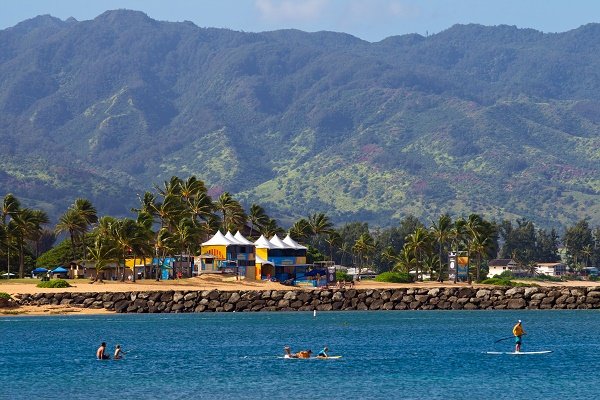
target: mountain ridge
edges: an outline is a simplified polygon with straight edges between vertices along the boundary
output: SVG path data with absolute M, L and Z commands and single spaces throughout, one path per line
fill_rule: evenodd
M 226 189 L 246 203 L 259 202 L 285 223 L 308 212 L 325 211 L 336 221 L 362 220 L 385 227 L 409 213 L 427 220 L 446 211 L 456 215 L 478 211 L 496 219 L 526 217 L 543 226 L 561 226 L 587 216 L 599 224 L 600 160 L 600 57 L 589 51 L 599 45 L 600 24 L 588 24 L 570 32 L 551 34 L 508 26 L 456 25 L 432 36 L 402 35 L 372 43 L 341 33 L 288 30 L 254 33 L 199 27 L 191 23 L 155 21 L 139 11 L 108 11 L 89 21 L 62 21 L 50 16 L 35 17 L 0 32 L 0 155 L 0 186 L 36 203 L 55 203 L 56 215 L 78 196 L 90 197 L 100 210 L 125 215 L 137 199 L 136 194 L 173 175 L 195 175 L 206 181 L 213 194 Z M 51 176 L 45 172 L 68 170 Z M 95 182 L 86 189 L 85 179 Z

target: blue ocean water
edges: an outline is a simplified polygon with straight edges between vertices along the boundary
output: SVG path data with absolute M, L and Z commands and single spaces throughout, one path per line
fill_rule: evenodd
M 591 310 L 571 311 L 473 311 L 323 312 L 314 317 L 312 313 L 231 313 L 16 317 L 0 317 L 0 399 L 98 399 L 102 398 L 165 399 L 260 399 L 264 398 L 313 399 L 576 399 L 599 398 L 600 312 Z M 513 340 L 494 343 L 496 339 L 509 336 L 516 319 L 522 319 L 525 331 L 523 351 L 554 350 L 548 355 L 487 355 L 485 351 L 512 351 Z M 280 358 L 285 344 L 295 350 L 309 348 L 316 352 L 326 343 L 331 353 L 344 356 L 336 360 L 289 360 Z M 110 351 L 118 342 L 128 353 L 123 360 L 97 361 L 94 356 L 100 341 L 106 341 Z

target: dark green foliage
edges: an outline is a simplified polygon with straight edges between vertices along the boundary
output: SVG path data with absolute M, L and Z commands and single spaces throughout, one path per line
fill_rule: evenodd
M 0 292 L 0 299 L 10 300 L 12 298 L 10 294 L 4 292 Z
M 71 253 L 72 253 L 69 240 L 68 239 L 63 241 L 53 248 L 42 254 L 37 258 L 36 263 L 36 267 L 53 268 L 62 265 L 68 264 L 71 260 Z M 82 257 L 83 253 L 79 251 L 76 255 L 78 259 Z
M 339 270 L 337 271 L 336 272 L 336 281 L 343 281 L 347 282 L 352 281 L 352 277 L 349 275 L 344 271 Z
M 514 287 L 519 286 L 532 286 L 529 284 L 515 282 L 509 279 L 503 278 L 497 278 L 493 277 L 495 278 L 490 278 L 486 279 L 481 282 L 482 284 L 486 284 L 500 286 L 510 286 Z
M 560 227 L 590 215 L 592 224 L 600 223 L 597 186 L 600 173 L 593 146 L 600 133 L 600 82 L 590 71 L 600 70 L 600 25 L 592 24 L 562 34 L 549 34 L 507 26 L 458 25 L 433 36 L 406 35 L 371 44 L 348 35 L 328 32 L 308 33 L 292 30 L 256 33 L 200 28 L 190 23 L 156 22 L 138 11 L 108 11 L 89 22 L 63 21 L 47 16 L 35 18 L 0 32 L 0 185 L 56 219 L 75 197 L 89 198 L 102 215 L 125 216 L 149 183 L 169 177 L 173 171 L 186 171 L 205 181 L 212 196 L 228 190 L 268 209 L 271 217 L 293 219 L 310 213 L 325 212 L 334 222 L 363 221 L 373 226 L 394 226 L 405 215 L 412 214 L 426 222 L 445 212 L 455 216 L 473 212 L 500 219 L 522 217 L 543 228 Z
M 383 272 L 375 277 L 375 281 L 381 282 L 400 283 L 410 283 L 414 281 L 414 277 L 407 273 L 391 272 Z
M 556 276 L 551 276 L 543 274 L 540 274 L 535 276 L 535 280 L 545 281 L 554 282 L 560 282 L 564 280 L 560 277 Z
M 47 281 L 43 281 L 37 284 L 37 287 L 44 288 L 64 288 L 71 287 L 71 285 L 66 281 L 62 279 L 54 279 Z

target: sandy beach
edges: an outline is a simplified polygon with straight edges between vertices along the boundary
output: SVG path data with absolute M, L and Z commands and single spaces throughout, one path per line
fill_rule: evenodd
M 81 292 L 128 292 L 132 291 L 205 290 L 216 289 L 222 291 L 247 290 L 314 290 L 314 288 L 291 287 L 283 285 L 277 282 L 237 280 L 233 277 L 212 274 L 186 279 L 165 281 L 143 280 L 136 282 L 122 282 L 108 281 L 92 283 L 88 280 L 70 280 L 72 287 L 66 288 L 37 288 L 38 280 L 32 278 L 30 282 L 21 280 L 13 282 L 7 281 L 0 282 L 0 292 L 8 293 L 12 296 L 19 294 Z M 102 309 L 93 309 L 64 305 L 46 305 L 42 306 L 23 306 L 16 308 L 0 310 L 0 315 L 44 315 L 67 314 L 109 314 L 113 312 Z M 494 287 L 487 285 L 446 282 L 442 283 L 429 281 L 406 284 L 385 283 L 366 280 L 355 284 L 356 289 L 430 288 L 437 287 Z M 600 286 L 600 282 L 580 281 L 568 281 L 566 282 L 534 282 L 538 286 L 565 287 Z

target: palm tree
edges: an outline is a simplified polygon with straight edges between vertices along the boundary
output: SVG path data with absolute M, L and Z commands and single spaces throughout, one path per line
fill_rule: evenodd
M 209 232 L 213 231 L 209 228 L 210 224 L 210 221 L 215 218 L 213 212 L 215 208 L 211 198 L 206 193 L 202 193 L 197 196 L 190 199 L 187 204 L 187 207 L 189 211 L 189 214 L 192 220 L 199 224 L 205 225 L 205 230 Z
M 332 233 L 333 229 L 333 225 L 328 217 L 323 213 L 316 213 L 308 216 L 308 221 L 311 231 L 311 233 L 316 236 Z
M 239 202 L 234 199 L 229 192 L 223 192 L 215 204 L 215 208 L 222 213 L 223 217 L 222 222 L 222 227 L 224 231 L 234 231 L 239 229 L 246 221 L 246 216 L 242 207 Z
M 7 223 L 8 218 L 12 218 L 19 212 L 20 208 L 20 202 L 13 194 L 9 193 L 3 198 L 2 207 L 0 211 L 1 216 L 2 220 L 2 225 L 5 229 L 6 238 L 5 243 L 6 241 L 7 268 L 10 269 L 10 254 L 12 239 L 14 238 L 9 229 Z
M 306 241 L 310 237 L 311 233 L 311 228 L 309 223 L 307 219 L 301 218 L 295 222 L 291 227 L 288 232 L 291 237 L 296 240 L 302 241 Z
M 70 207 L 60 218 L 58 223 L 55 228 L 55 232 L 59 234 L 63 232 L 68 232 L 71 243 L 71 251 L 72 249 L 71 261 L 76 260 L 76 243 L 79 236 L 83 234 L 87 228 L 87 223 L 80 213 Z
M 155 184 L 155 188 L 162 197 L 173 196 L 180 196 L 181 194 L 182 182 L 181 178 L 176 176 L 172 176 L 169 181 L 164 181 L 162 188 Z
M 185 202 L 190 203 L 194 199 L 207 192 L 206 186 L 203 181 L 199 180 L 194 176 L 190 176 L 187 180 L 178 182 L 180 188 L 179 192 L 181 196 L 185 201 Z
M 139 231 L 136 222 L 128 218 L 118 220 L 110 226 L 110 236 L 114 244 L 116 253 L 118 254 L 117 259 L 117 276 L 118 276 L 120 263 L 122 260 L 122 268 L 121 281 L 124 281 L 126 265 L 127 254 L 133 251 L 133 247 L 136 245 L 137 235 Z
M 417 261 L 413 253 L 409 247 L 405 245 L 402 249 L 397 257 L 397 261 L 393 269 L 395 271 L 410 274 L 410 270 L 411 271 L 417 267 Z
M 10 193 L 3 198 L 2 207 L 0 211 L 2 219 L 2 225 L 6 225 L 7 221 L 7 218 L 11 218 L 18 213 L 18 211 L 21 209 L 19 200 L 12 194 Z
M 83 221 L 85 221 L 85 225 L 81 233 L 81 243 L 83 259 L 85 265 L 86 253 L 86 246 L 85 242 L 86 234 L 91 225 L 98 222 L 97 210 L 96 209 L 89 200 L 81 198 L 77 198 L 71 208 L 78 214 L 79 214 Z
M 593 246 L 590 244 L 586 244 L 581 250 L 581 255 L 584 257 L 585 261 L 585 265 L 586 267 L 589 266 L 589 261 L 594 251 Z
M 148 227 L 147 222 L 142 219 L 141 223 L 140 221 L 139 215 L 135 225 L 134 239 L 132 241 L 132 246 L 133 264 L 132 268 L 133 274 L 133 282 L 136 282 L 137 274 L 135 267 L 138 256 L 144 260 L 148 257 L 151 257 L 153 253 L 153 248 L 152 243 L 154 235 L 151 229 L 152 221 Z
M 155 244 L 156 259 L 157 263 L 156 266 L 155 277 L 156 281 L 160 281 L 161 277 L 162 268 L 164 261 L 167 257 L 175 249 L 174 244 L 174 239 L 172 233 L 166 228 L 162 228 L 157 232 Z
M 413 253 L 416 260 L 416 273 L 417 279 L 422 280 L 422 276 L 423 275 L 419 276 L 419 268 L 422 263 L 423 259 L 423 254 L 430 246 L 430 239 L 428 231 L 422 227 L 417 227 L 415 231 L 406 238 L 406 244 Z
M 333 260 L 334 252 L 334 248 L 340 244 L 341 244 L 342 240 L 341 236 L 338 232 L 334 231 L 331 231 L 325 238 L 325 242 L 329 245 L 330 253 L 330 261 L 335 261 Z
M 391 263 L 391 268 L 389 268 L 390 270 L 394 269 L 394 268 L 399 261 L 400 259 L 393 246 L 387 246 L 383 251 L 381 254 L 381 257 L 383 261 Z
M 266 237 L 269 238 L 273 237 L 276 234 L 282 234 L 285 232 L 282 228 L 278 226 L 277 221 L 274 219 L 270 218 L 268 222 L 261 227 L 260 233 Z
M 451 245 L 451 250 L 457 254 L 465 248 L 465 240 L 466 236 L 465 229 L 466 222 L 463 217 L 456 220 L 450 229 L 449 238 Z M 454 275 L 454 283 L 458 282 L 457 281 L 458 275 L 458 264 Z
M 483 224 L 482 218 L 477 214 L 470 214 L 465 224 L 465 230 L 467 237 L 467 255 L 468 253 L 467 276 L 470 283 L 471 280 L 470 271 L 471 257 L 471 253 L 470 255 L 472 244 L 475 242 L 482 242 L 481 237 L 482 236 Z M 479 280 L 479 266 L 477 266 L 476 279 Z
M 358 261 L 358 277 L 360 280 L 361 270 L 364 262 L 368 265 L 370 257 L 374 254 L 375 250 L 375 243 L 373 237 L 368 233 L 362 233 L 355 243 L 353 247 L 353 251 L 357 254 Z
M 42 225 L 48 223 L 49 219 L 46 213 L 40 210 L 34 210 L 27 208 L 22 209 L 16 214 L 11 222 L 15 224 L 17 235 L 17 242 L 19 254 L 19 277 L 24 279 L 24 249 L 26 240 L 35 240 L 42 233 Z
M 253 237 L 253 231 L 255 227 L 260 231 L 261 226 L 269 222 L 269 217 L 265 212 L 264 208 L 256 204 L 252 204 L 249 211 L 248 218 L 248 222 L 251 224 L 250 235 L 248 236 Z
M 108 264 L 117 258 L 117 251 L 113 243 L 109 239 L 102 235 L 96 235 L 93 245 L 88 247 L 87 251 L 90 260 L 95 263 L 94 267 L 96 271 L 96 276 L 95 281 L 102 281 L 103 275 L 102 277 L 103 272 Z
M 175 247 L 179 249 L 179 255 L 182 256 L 185 254 L 189 256 L 190 254 L 190 247 L 193 243 L 197 243 L 203 231 L 203 229 L 195 224 L 191 219 L 184 218 L 179 221 L 174 230 L 173 235 L 174 248 Z M 176 277 L 178 271 L 174 271 Z
M 445 215 L 440 216 L 437 222 L 434 222 L 431 228 L 432 234 L 437 242 L 438 246 L 439 267 L 438 274 L 439 272 L 438 280 L 443 282 L 443 268 L 442 263 L 444 250 L 447 245 L 451 235 L 452 224 L 452 220 L 448 214 L 443 214 Z

